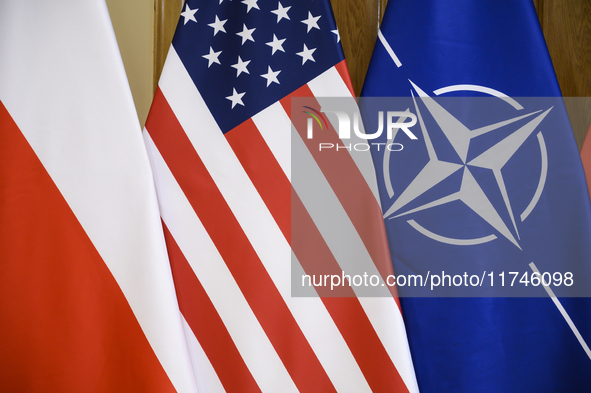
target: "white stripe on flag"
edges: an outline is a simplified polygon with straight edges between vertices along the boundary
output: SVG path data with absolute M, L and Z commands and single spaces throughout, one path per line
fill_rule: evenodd
M 291 181 L 291 151 L 290 138 L 291 122 L 288 115 L 283 108 L 280 102 L 276 102 L 252 118 L 257 128 L 261 134 L 289 181 Z
M 200 281 L 216 309 L 256 382 L 263 391 L 298 391 L 251 309 L 219 253 L 168 167 L 147 133 L 144 134 L 152 160 L 154 173 L 159 185 L 158 194 L 161 205 L 162 218 Z

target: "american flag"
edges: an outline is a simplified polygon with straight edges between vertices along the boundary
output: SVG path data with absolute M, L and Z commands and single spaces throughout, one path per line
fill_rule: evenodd
M 154 172 L 171 265 L 199 387 L 205 392 L 369 392 L 418 391 L 397 298 L 389 291 L 382 297 L 356 297 L 353 289 L 344 297 L 291 297 L 292 257 L 297 271 L 311 274 L 320 268 L 313 262 L 322 256 L 324 263 L 342 271 L 342 254 L 358 254 L 365 271 L 375 271 L 383 278 L 392 272 L 370 158 L 355 161 L 347 151 L 339 151 L 339 165 L 327 165 L 333 155 L 320 156 L 305 135 L 305 119 L 299 111 L 292 113 L 292 97 L 306 97 L 317 110 L 321 109 L 320 97 L 354 97 L 329 1 L 192 0 L 185 3 L 146 125 L 145 138 Z M 329 189 L 330 214 L 319 219 L 315 201 L 291 183 L 292 156 L 296 152 L 313 164 L 319 187 Z M 325 218 L 349 229 L 346 248 L 335 245 Z M 294 244 L 294 232 L 303 228 L 311 242 Z

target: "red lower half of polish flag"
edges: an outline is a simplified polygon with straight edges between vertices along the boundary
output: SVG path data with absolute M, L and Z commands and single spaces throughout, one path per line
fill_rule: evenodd
M 128 303 L 116 281 L 51 178 L 2 103 L 0 104 L 0 392 L 171 392 L 175 390 L 148 342 Z

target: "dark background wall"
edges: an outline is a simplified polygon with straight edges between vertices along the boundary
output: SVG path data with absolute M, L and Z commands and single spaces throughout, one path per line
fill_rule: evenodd
M 568 98 L 565 100 L 571 116 L 571 123 L 580 149 L 588 127 L 591 122 L 591 7 L 591 0 L 534 0 L 542 28 L 562 92 L 564 97 L 578 97 L 573 100 Z

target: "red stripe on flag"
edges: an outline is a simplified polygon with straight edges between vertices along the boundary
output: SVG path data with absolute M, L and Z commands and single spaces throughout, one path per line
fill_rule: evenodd
M 350 155 L 345 149 L 324 149 L 320 151 L 315 140 L 307 138 L 307 118 L 303 116 L 291 116 L 291 97 L 304 97 L 309 98 L 309 106 L 320 108 L 319 104 L 308 86 L 305 85 L 280 101 L 289 116 L 293 124 L 331 186 L 354 226 L 384 281 L 393 272 L 385 229 L 382 219 L 382 213 L 373 193 Z M 343 144 L 334 128 L 329 123 L 329 130 L 323 133 L 323 142 L 331 143 L 335 146 Z M 388 286 L 389 290 L 398 302 L 396 287 Z
M 0 390 L 10 392 L 32 391 L 55 392 L 176 392 L 147 340 L 119 286 L 49 175 L 1 102 L 0 103 L 0 313 L 2 320 L 0 324 Z
M 373 392 L 406 392 L 409 391 L 376 333 L 361 305 L 350 286 L 342 286 L 331 292 L 330 287 L 320 287 L 316 288 L 333 320 L 341 333 Z M 293 250 L 306 274 L 320 276 L 336 274 L 342 277 L 342 272 L 338 264 L 297 194 L 292 190 Z
M 179 304 L 182 313 L 201 345 L 226 391 L 240 393 L 257 392 L 261 391 L 248 369 L 214 306 L 175 240 L 163 222 L 164 233 L 166 241 Z
M 356 96 L 350 77 L 349 71 L 346 62 L 346 60 L 344 60 L 335 65 L 335 68 L 339 74 L 341 78 L 349 90 L 351 94 L 352 97 L 356 97 Z
M 589 194 L 591 195 L 591 125 L 590 125 L 585 138 L 580 154 L 582 161 L 585 173 L 585 177 L 586 177 Z
M 156 93 L 146 128 L 160 152 L 224 260 L 246 299 L 298 389 L 302 391 L 319 391 L 326 392 L 335 391 L 333 386 L 256 253 L 200 158 L 197 154 L 159 88 Z
M 227 140 L 269 210 L 286 239 L 290 243 L 290 183 L 252 120 L 250 119 L 225 134 Z
M 326 298 L 322 299 L 353 354 L 373 393 L 405 392 L 409 391 L 392 361 L 387 353 L 360 304 L 358 298 Z

